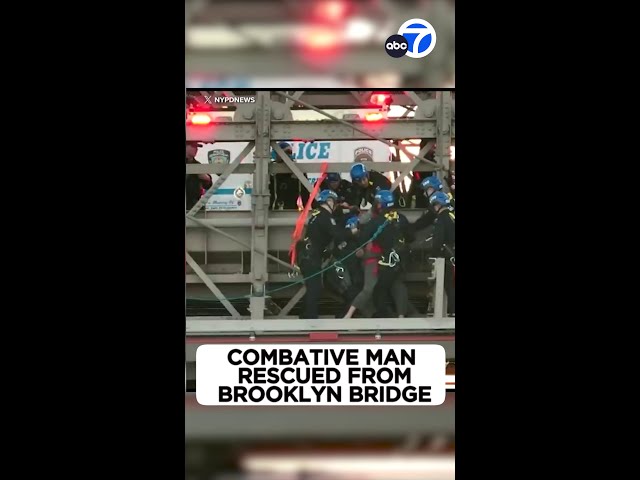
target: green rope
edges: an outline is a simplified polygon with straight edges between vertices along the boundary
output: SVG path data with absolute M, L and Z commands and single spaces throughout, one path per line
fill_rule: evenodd
M 304 283 L 305 281 L 323 273 L 328 270 L 335 267 L 339 263 L 354 255 L 357 251 L 363 248 L 378 237 L 389 222 L 390 221 L 386 220 L 374 233 L 372 237 L 351 252 L 340 259 L 333 262 L 323 269 L 309 276 L 289 283 L 281 287 L 268 291 L 263 292 L 265 297 L 271 294 L 285 289 L 297 284 Z M 245 299 L 250 299 L 253 295 L 244 295 L 244 296 L 225 298 L 221 300 L 215 299 L 193 297 L 187 298 L 187 301 L 192 300 L 221 302 L 223 300 L 231 301 Z

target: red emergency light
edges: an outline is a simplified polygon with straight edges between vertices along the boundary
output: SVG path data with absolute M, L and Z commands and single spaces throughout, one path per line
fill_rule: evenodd
M 342 0 L 320 0 L 315 4 L 314 12 L 317 17 L 330 21 L 336 22 L 342 20 L 346 16 L 348 8 L 346 2 Z
M 301 29 L 295 40 L 295 50 L 300 61 L 306 66 L 315 70 L 325 71 L 333 67 L 344 51 L 341 42 L 341 34 L 339 30 L 333 27 L 317 24 L 308 24 Z
M 382 120 L 384 117 L 383 113 L 379 112 L 370 112 L 365 114 L 365 117 L 366 121 L 370 122 L 374 122 Z
M 188 122 L 189 123 L 193 125 L 206 125 L 210 124 L 212 120 L 210 116 L 206 114 L 202 113 L 195 113 L 189 117 Z
M 340 36 L 336 31 L 326 28 L 311 28 L 308 33 L 307 37 L 305 39 L 305 47 L 310 51 L 325 51 L 337 48 L 340 44 Z
M 370 97 L 370 103 L 379 106 L 390 105 L 392 101 L 391 95 L 388 93 L 373 93 Z

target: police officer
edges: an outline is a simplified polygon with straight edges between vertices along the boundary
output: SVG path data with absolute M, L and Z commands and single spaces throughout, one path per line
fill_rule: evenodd
M 353 300 L 362 289 L 363 285 L 363 276 L 362 263 L 356 251 L 364 241 L 359 241 L 358 228 L 359 221 L 357 215 L 351 215 L 346 219 L 344 228 L 350 231 L 352 235 L 348 235 L 344 240 L 336 245 L 333 252 L 333 256 L 335 261 L 334 268 L 330 268 L 325 274 L 325 284 L 341 297 L 344 301 L 344 311 L 336 318 L 341 318 L 345 313 Z M 360 252 L 361 257 L 364 252 Z
M 443 192 L 444 194 L 443 183 L 435 173 L 434 175 L 427 177 L 421 182 L 421 186 L 427 198 L 429 198 L 436 192 Z M 455 202 L 454 197 L 452 193 L 446 193 L 447 196 L 450 202 L 450 209 L 453 211 L 455 208 Z
M 356 163 L 351 168 L 350 173 L 353 184 L 356 188 L 354 198 L 358 203 L 357 205 L 361 207 L 369 203 L 373 206 L 375 194 L 381 190 L 390 190 L 392 185 L 389 179 L 381 173 L 374 171 L 368 171 L 362 163 Z
M 379 316 L 388 316 L 387 300 L 393 288 L 399 288 L 398 292 L 402 293 L 399 287 L 394 285 L 399 272 L 400 250 L 405 240 L 405 232 L 409 223 L 404 215 L 397 213 L 395 205 L 395 199 L 391 190 L 380 190 L 374 197 L 371 220 L 361 227 L 361 237 L 362 243 L 376 235 L 375 239 L 367 245 L 363 260 L 364 278 L 363 288 L 353 301 L 344 318 L 351 318 L 356 310 L 365 311 L 373 298 Z M 408 297 L 405 293 L 401 295 L 393 294 L 399 316 L 406 316 Z
M 322 289 L 322 280 L 319 272 L 322 270 L 322 261 L 331 254 L 332 244 L 337 245 L 350 236 L 352 232 L 343 228 L 339 229 L 333 215 L 338 197 L 336 193 L 330 190 L 322 190 L 316 200 L 320 206 L 311 211 L 304 239 L 296 244 L 298 261 L 307 291 L 305 295 L 303 318 L 313 319 L 318 318 L 318 304 Z
M 309 192 L 306 187 L 302 185 L 296 176 L 291 172 L 289 173 L 281 173 L 271 174 L 269 186 L 270 192 L 270 209 L 275 210 L 280 210 L 284 209 L 293 210 L 298 210 L 298 197 L 301 197 L 304 206 L 309 198 Z M 286 142 L 280 142 L 279 145 L 289 159 L 294 160 L 292 146 Z M 277 163 L 285 163 L 274 149 L 272 152 L 272 159 Z
M 408 200 L 409 205 L 412 205 L 412 208 L 425 209 L 429 207 L 428 198 L 424 194 L 421 185 L 422 180 L 430 174 L 416 171 L 411 174 L 411 183 L 407 194 Z
M 444 288 L 447 295 L 447 312 L 449 316 L 455 316 L 455 284 L 454 279 L 455 257 L 455 216 L 450 209 L 450 201 L 448 196 L 442 192 L 434 192 L 430 198 L 430 202 L 435 212 L 436 218 L 434 222 L 434 229 L 432 249 L 434 257 L 445 257 L 445 267 Z
M 212 185 L 212 177 L 207 174 L 185 174 L 186 206 L 187 210 L 190 210 L 198 202 L 201 197 Z M 201 144 L 197 142 L 186 142 L 186 164 L 199 164 L 195 157 Z
M 392 297 L 398 317 L 405 317 L 408 309 L 408 292 L 404 283 L 401 279 L 402 265 L 401 259 L 408 260 L 408 245 L 412 239 L 409 235 L 408 229 L 409 223 L 407 218 L 397 211 L 396 201 L 392 193 L 388 190 L 381 190 L 375 196 L 377 214 L 372 224 L 364 229 L 363 235 L 371 234 L 370 230 L 387 221 L 387 225 L 374 242 L 380 247 L 382 253 L 378 263 L 379 267 L 378 280 L 374 292 L 374 303 L 376 307 L 377 317 L 388 317 L 392 316 L 388 306 Z
M 359 213 L 358 202 L 353 184 L 347 180 L 343 179 L 339 173 L 332 172 L 327 174 L 325 179 L 320 186 L 320 190 L 328 189 L 334 191 L 338 196 L 337 207 L 334 215 L 339 225 L 344 225 L 347 218 L 350 214 L 355 214 Z
M 454 221 L 455 219 L 455 215 L 453 211 L 455 204 L 455 200 L 451 194 L 444 194 L 443 189 L 443 185 L 440 179 L 436 175 L 432 175 L 423 179 L 421 183 L 421 187 L 426 198 L 429 199 L 437 192 L 443 193 L 449 200 L 449 207 L 453 216 Z M 436 218 L 436 213 L 430 202 L 423 215 L 415 221 L 412 227 L 413 232 L 416 232 L 426 228 L 433 224 Z

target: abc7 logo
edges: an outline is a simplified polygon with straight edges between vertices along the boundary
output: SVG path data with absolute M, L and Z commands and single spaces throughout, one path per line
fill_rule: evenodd
M 411 19 L 402 24 L 397 34 L 390 36 L 385 43 L 385 49 L 388 55 L 395 58 L 399 58 L 405 56 L 416 59 L 426 57 L 434 49 L 436 42 L 436 32 L 432 25 L 424 20 L 420 19 Z

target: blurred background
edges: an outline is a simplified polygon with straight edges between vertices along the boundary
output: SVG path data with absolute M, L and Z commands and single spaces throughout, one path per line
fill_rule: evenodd
M 207 407 L 198 404 L 194 394 L 187 394 L 185 408 L 186 440 L 186 480 L 383 480 L 455 480 L 455 393 L 448 393 L 444 405 L 429 407 Z
M 186 58 L 186 87 L 191 88 L 348 88 L 455 88 L 454 0 L 186 0 L 185 54 Z M 384 51 L 384 42 L 390 35 L 397 34 L 402 23 L 413 18 L 421 18 L 432 24 L 437 34 L 437 42 L 434 51 L 423 59 L 392 58 Z

